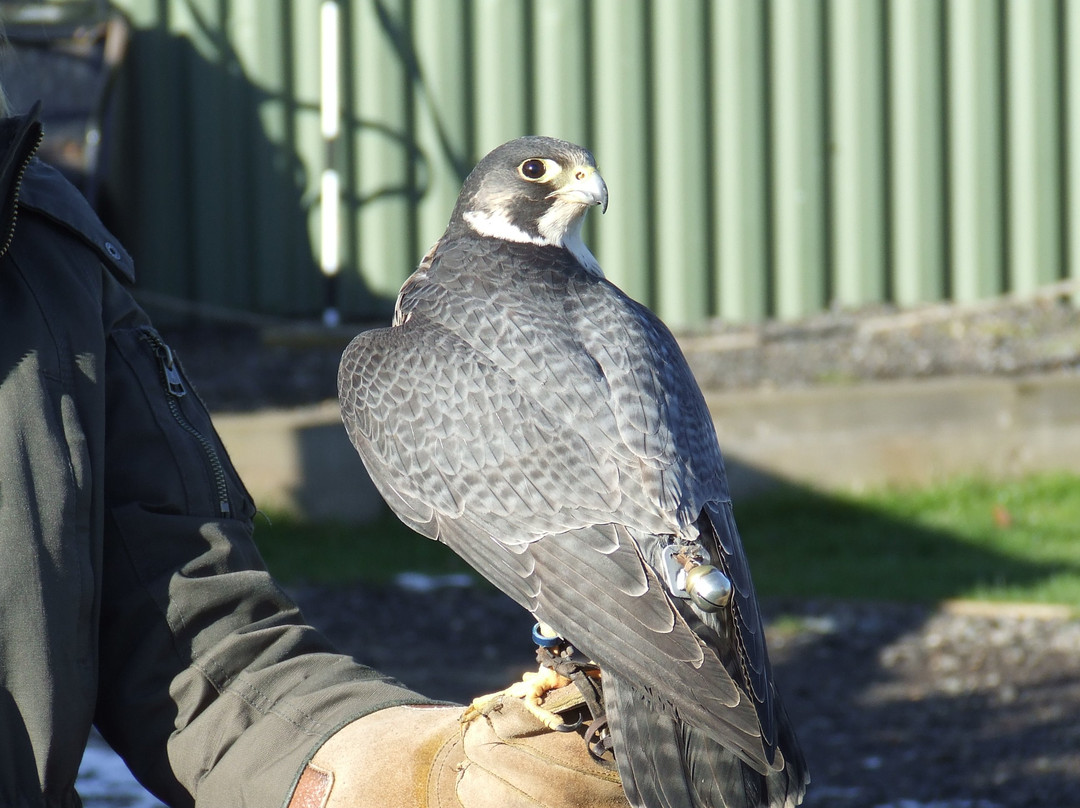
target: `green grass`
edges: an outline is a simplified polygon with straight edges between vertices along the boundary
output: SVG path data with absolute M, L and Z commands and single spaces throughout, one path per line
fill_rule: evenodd
M 758 593 L 764 596 L 837 597 L 933 602 L 953 598 L 1080 604 L 1080 475 L 1046 474 L 1011 481 L 957 480 L 924 489 L 890 490 L 855 496 L 825 496 L 799 489 L 736 507 L 736 515 L 753 569 Z
M 761 596 L 828 597 L 934 602 L 952 597 L 1080 605 L 1080 475 L 1044 474 L 1013 481 L 959 480 L 923 489 L 881 491 L 863 495 L 832 496 L 795 488 L 782 490 L 754 501 L 736 503 L 736 516 L 751 563 L 758 592 Z M 256 538 L 273 573 L 287 582 L 333 583 L 359 579 L 382 582 L 404 569 L 435 573 L 460 572 L 469 569 L 443 545 L 415 536 L 389 515 L 370 526 L 307 524 L 279 515 L 257 523 Z

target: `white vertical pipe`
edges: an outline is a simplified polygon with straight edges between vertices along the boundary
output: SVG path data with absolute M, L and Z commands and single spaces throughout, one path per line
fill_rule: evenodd
M 324 324 L 332 328 L 341 322 L 336 299 L 336 279 L 340 270 L 340 239 L 341 197 L 340 178 L 335 166 L 335 147 L 340 131 L 340 59 L 339 46 L 340 12 L 337 0 L 323 0 L 320 9 L 320 123 L 325 152 L 325 162 L 320 184 L 321 221 L 320 236 L 320 267 L 327 280 L 327 300 L 323 315 Z
M 336 276 L 340 269 L 340 253 L 339 244 L 340 222 L 340 179 L 337 171 L 328 167 L 322 171 L 320 190 L 322 215 L 321 222 L 320 267 L 326 276 Z
M 337 0 L 323 0 L 320 10 L 321 23 L 320 28 L 320 96 L 321 102 L 320 111 L 321 131 L 325 140 L 330 141 L 336 138 L 340 132 L 339 43 L 340 11 Z

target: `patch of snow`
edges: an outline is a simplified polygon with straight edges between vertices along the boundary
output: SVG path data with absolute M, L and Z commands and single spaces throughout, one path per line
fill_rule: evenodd
M 1001 804 L 982 799 L 971 800 L 967 799 L 943 800 L 937 800 L 926 802 L 910 799 L 903 799 L 892 802 L 878 805 L 873 808 L 1004 808 Z
M 85 808 L 166 808 L 141 786 L 130 772 L 122 760 L 96 732 L 91 735 L 81 763 L 76 787 Z
M 433 575 L 412 571 L 406 571 L 396 575 L 394 579 L 395 585 L 410 592 L 429 592 L 445 588 L 466 588 L 475 584 L 472 576 L 466 573 L 455 573 L 439 575 Z

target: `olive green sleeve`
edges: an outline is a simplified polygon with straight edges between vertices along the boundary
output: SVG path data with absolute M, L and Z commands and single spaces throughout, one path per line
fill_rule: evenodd
M 395 681 L 336 652 L 322 635 L 307 625 L 296 607 L 267 573 L 252 540 L 253 505 L 233 469 L 203 407 L 177 361 L 137 309 L 123 311 L 127 294 L 115 287 L 105 296 L 116 305 L 106 356 L 106 447 L 105 516 L 97 725 L 139 779 L 160 798 L 173 805 L 283 805 L 304 763 L 327 736 L 350 720 L 387 706 L 428 701 Z

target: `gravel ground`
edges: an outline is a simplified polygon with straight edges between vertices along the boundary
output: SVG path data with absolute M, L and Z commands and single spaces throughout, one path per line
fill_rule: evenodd
M 1080 622 L 1069 614 L 1011 607 L 939 608 L 883 603 L 766 602 L 774 671 L 808 755 L 813 778 L 806 805 L 836 808 L 1008 808 L 1080 805 Z M 683 340 L 689 359 L 704 387 L 727 389 L 946 375 L 1074 373 L 1080 369 L 1080 313 L 1059 299 L 1051 297 L 1031 305 L 1004 303 L 961 309 L 934 307 L 901 313 L 883 310 L 826 315 L 797 323 L 716 329 Z M 529 617 L 505 597 L 481 588 L 447 588 L 425 591 L 357 587 L 296 590 L 307 617 L 346 650 L 426 694 L 459 701 L 503 685 L 533 665 Z M 165 330 L 211 409 L 236 411 L 307 403 L 333 397 L 337 360 L 347 336 L 301 329 L 271 330 L 220 326 Z
M 804 805 L 820 808 L 1012 808 L 1080 805 L 1080 623 L 1063 612 L 960 604 L 935 609 L 901 604 L 824 602 L 767 602 L 769 644 L 775 675 L 809 759 L 813 780 Z M 534 666 L 529 616 L 501 594 L 478 588 L 446 588 L 429 592 L 352 587 L 296 590 L 296 596 L 309 620 L 351 654 L 428 695 L 460 702 L 506 685 Z

